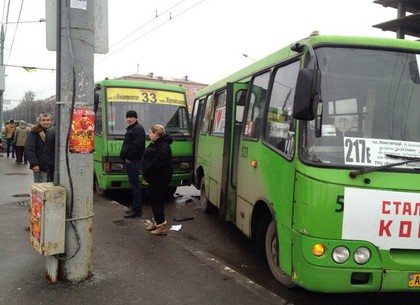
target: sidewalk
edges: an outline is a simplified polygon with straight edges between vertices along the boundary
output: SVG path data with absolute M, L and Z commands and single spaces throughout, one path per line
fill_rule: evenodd
M 31 246 L 28 233 L 25 229 L 28 225 L 29 198 L 12 196 L 18 194 L 22 195 L 29 193 L 29 186 L 32 182 L 32 172 L 25 166 L 15 164 L 13 159 L 8 159 L 0 152 L 0 240 L 0 305 L 10 305 L 41 304 L 45 305 L 60 304 L 84 305 L 109 304 L 113 305 L 142 304 L 158 305 L 169 304 L 285 304 L 284 300 L 265 289 L 251 282 L 205 253 L 191 248 L 185 248 L 171 236 L 174 232 L 170 231 L 167 237 L 153 236 L 144 229 L 145 218 L 126 219 L 122 217 L 125 207 L 98 196 L 94 196 L 93 275 L 91 279 L 78 283 L 59 282 L 54 286 L 44 277 L 46 258 L 38 254 Z

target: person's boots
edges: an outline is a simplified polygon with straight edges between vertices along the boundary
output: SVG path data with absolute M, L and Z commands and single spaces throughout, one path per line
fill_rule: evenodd
M 151 231 L 152 234 L 157 235 L 166 235 L 167 233 L 167 223 L 166 221 L 162 223 L 157 225 L 157 228 L 155 230 Z
M 147 221 L 147 225 L 146 230 L 148 231 L 152 231 L 156 229 L 157 229 L 157 225 L 153 217 L 151 221 L 149 220 Z

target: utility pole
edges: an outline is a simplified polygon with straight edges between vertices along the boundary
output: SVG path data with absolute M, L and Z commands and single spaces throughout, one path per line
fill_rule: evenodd
M 56 129 L 59 133 L 58 160 L 56 155 L 56 172 L 58 167 L 59 176 L 55 175 L 55 182 L 66 188 L 67 192 L 67 207 L 65 249 L 65 257 L 60 260 L 58 273 L 59 278 L 70 281 L 81 281 L 89 278 L 92 273 L 92 254 L 93 226 L 92 222 L 93 212 L 93 153 L 86 154 L 70 153 L 68 148 L 71 123 L 74 109 L 80 107 L 89 107 L 93 109 L 94 67 L 94 7 L 95 0 L 57 0 L 57 81 L 57 90 L 56 124 L 58 118 L 59 124 Z
M 3 96 L 5 88 L 5 76 L 4 55 L 4 39 L 5 41 L 4 32 L 4 25 L 2 22 L 1 26 L 0 39 L 0 53 L 1 51 L 0 58 L 0 122 L 1 126 L 0 127 L 0 131 L 3 131 L 4 126 L 3 121 Z

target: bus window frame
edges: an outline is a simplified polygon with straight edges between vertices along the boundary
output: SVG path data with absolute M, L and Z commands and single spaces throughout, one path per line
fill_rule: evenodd
M 102 87 L 99 86 L 95 88 L 94 93 L 96 95 L 98 100 L 95 111 L 95 135 L 100 136 L 98 137 L 103 137 L 103 115 L 102 98 L 103 100 L 102 91 Z
M 257 142 L 261 137 L 264 126 L 264 122 L 263 118 L 265 114 L 265 109 L 267 106 L 267 101 L 270 96 L 270 90 L 272 74 L 272 69 L 267 69 L 253 75 L 249 84 L 248 92 L 245 105 L 244 112 L 244 116 L 243 116 L 241 136 L 243 140 Z M 266 74 L 268 75 L 267 94 L 266 93 L 264 104 L 262 109 L 260 109 L 259 117 L 261 118 L 260 129 L 257 135 L 258 136 L 254 136 L 246 134 L 248 117 L 250 106 L 250 102 L 253 95 L 252 88 L 254 84 L 255 79 L 260 76 Z
M 301 67 L 301 57 L 297 57 L 290 59 L 272 67 L 271 74 L 270 83 L 268 91 L 267 100 L 263 120 L 261 135 L 262 143 L 269 148 L 285 158 L 291 162 L 296 154 L 295 148 L 297 141 L 297 130 L 298 128 L 296 119 L 293 119 L 294 129 L 294 137 L 293 141 L 292 154 L 288 154 L 284 151 L 276 147 L 271 143 L 267 139 L 266 132 L 269 127 L 268 120 L 268 116 L 272 94 L 275 80 L 278 71 L 286 66 L 291 65 L 295 63 L 300 62 L 298 72 L 300 71 Z M 293 110 L 293 106 L 294 100 L 292 100 L 292 112 Z M 293 116 L 290 113 L 289 116 Z M 285 100 L 284 104 L 287 102 Z

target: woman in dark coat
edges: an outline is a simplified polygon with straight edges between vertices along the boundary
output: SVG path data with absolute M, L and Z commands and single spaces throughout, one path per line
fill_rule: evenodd
M 164 205 L 163 205 L 165 190 L 169 184 L 173 173 L 172 158 L 172 151 L 170 145 L 172 144 L 173 140 L 169 134 L 166 134 L 163 126 L 156 124 L 150 128 L 149 133 L 151 142 L 144 153 L 142 166 L 143 178 L 148 183 L 149 193 L 149 202 L 151 206 L 154 217 L 150 225 L 145 228 L 155 235 L 167 235 L 167 223 L 164 216 Z

